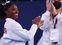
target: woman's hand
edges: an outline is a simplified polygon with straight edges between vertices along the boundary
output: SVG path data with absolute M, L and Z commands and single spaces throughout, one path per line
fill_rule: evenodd
M 32 21 L 32 23 L 37 25 L 38 27 L 42 26 L 44 21 L 40 19 L 42 18 L 39 16 L 37 17 L 35 17 Z

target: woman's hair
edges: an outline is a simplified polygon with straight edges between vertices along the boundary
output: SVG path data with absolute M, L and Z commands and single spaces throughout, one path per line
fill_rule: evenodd
M 2 4 L 0 4 L 0 19 L 4 18 L 5 16 L 5 15 Z
M 61 2 L 57 1 L 56 0 L 53 4 L 57 10 L 58 9 L 61 7 Z
M 8 3 L 4 3 L 0 4 L 0 19 L 7 17 L 6 16 L 5 11 L 9 8 L 14 4 L 17 4 L 14 2 L 10 2 Z

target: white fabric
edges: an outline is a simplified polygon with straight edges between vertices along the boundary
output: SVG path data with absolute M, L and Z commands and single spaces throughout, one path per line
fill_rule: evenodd
M 34 45 L 34 38 L 32 38 L 28 43 L 28 45 Z
M 50 22 L 48 22 L 50 18 L 50 13 L 51 12 L 47 11 L 43 14 L 42 15 L 41 20 L 44 20 L 44 22 L 43 26 L 40 27 L 40 29 L 44 30 L 48 30 L 49 25 L 46 25 Z
M 50 29 L 50 38 L 51 42 L 59 42 L 59 30 L 57 29 Z
M 7 18 L 5 23 L 4 26 L 4 27 L 7 31 L 8 32 L 4 33 L 3 37 L 1 39 L 1 43 L 2 41 L 3 45 L 25 45 L 25 42 L 31 40 L 34 36 L 38 27 L 37 26 L 36 24 L 33 24 L 30 29 L 29 31 L 25 29 L 23 29 L 21 25 L 17 22 L 14 20 L 10 18 Z
M 50 34 L 52 33 L 49 33 L 53 30 L 50 29 L 54 29 L 54 25 L 52 20 L 50 20 L 50 13 L 46 13 L 49 11 L 46 11 L 42 16 L 41 20 L 42 18 L 44 21 L 43 27 L 42 25 L 40 28 L 42 31 L 43 29 L 43 34 L 40 40 L 37 45 L 51 45 L 50 37 L 51 35 Z M 56 17 L 58 21 L 56 25 L 56 32 L 58 33 L 59 31 L 59 44 L 62 45 L 62 13 L 58 13 L 58 14 L 54 19 L 55 21 Z M 57 30 L 58 30 L 58 31 L 57 32 Z M 54 33 L 54 35 L 55 35 L 55 34 Z M 57 41 L 57 40 L 56 39 L 56 41 Z

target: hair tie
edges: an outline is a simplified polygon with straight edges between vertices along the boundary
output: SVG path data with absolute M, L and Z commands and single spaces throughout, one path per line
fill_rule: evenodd
M 8 3 L 10 3 L 10 1 L 6 1 L 5 3 L 2 3 L 3 6 L 7 4 Z

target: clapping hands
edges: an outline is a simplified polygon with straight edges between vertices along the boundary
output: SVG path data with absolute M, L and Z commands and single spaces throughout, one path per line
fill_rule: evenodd
M 42 18 L 39 16 L 37 17 L 35 17 L 32 21 L 32 23 L 37 25 L 38 27 L 42 26 L 44 21 L 40 19 Z

